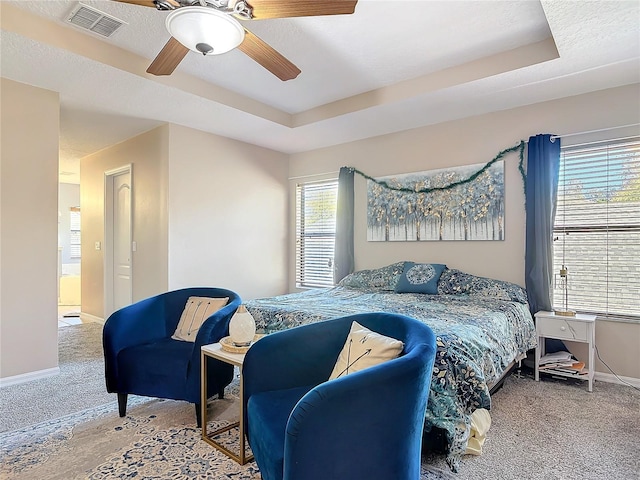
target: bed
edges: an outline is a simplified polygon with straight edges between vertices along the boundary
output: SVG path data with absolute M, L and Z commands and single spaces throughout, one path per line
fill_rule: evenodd
M 431 293 L 404 293 L 407 289 L 397 287 L 406 282 L 407 267 L 439 265 L 399 262 L 379 269 L 357 271 L 347 276 L 334 287 L 253 300 L 244 302 L 256 321 L 257 330 L 268 333 L 350 314 L 379 311 L 400 313 L 423 321 L 431 327 L 437 337 L 437 351 L 425 421 L 425 433 L 444 432 L 448 464 L 455 471 L 464 452 L 470 432 L 471 414 L 478 408 L 491 409 L 490 387 L 501 380 L 511 365 L 523 358 L 528 350 L 536 346 L 535 328 L 524 289 L 514 284 L 473 275 L 444 266 L 431 287 Z

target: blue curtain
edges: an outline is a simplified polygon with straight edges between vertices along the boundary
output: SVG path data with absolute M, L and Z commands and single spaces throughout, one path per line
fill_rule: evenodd
M 347 167 L 341 167 L 339 174 L 337 204 L 336 233 L 334 257 L 334 283 L 338 283 L 343 278 L 354 270 L 354 171 Z
M 560 158 L 560 138 L 552 140 L 550 134 L 531 136 L 528 143 L 527 171 L 525 188 L 526 204 L 526 241 L 525 264 L 525 281 L 530 309 L 532 313 L 542 310 L 551 310 L 551 293 L 553 277 L 553 226 L 555 217 Z

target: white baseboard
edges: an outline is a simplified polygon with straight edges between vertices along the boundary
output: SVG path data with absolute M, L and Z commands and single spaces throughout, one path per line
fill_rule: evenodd
M 96 316 L 81 311 L 80 316 L 81 320 L 85 322 L 90 322 L 99 323 L 104 325 L 106 323 L 105 322 L 104 318 Z
M 0 388 L 24 383 L 60 374 L 60 368 L 58 367 L 51 368 L 28 373 L 2 378 L 0 378 Z
M 607 373 L 598 372 L 596 371 L 594 376 L 594 380 L 610 383 L 619 384 L 625 385 L 623 384 L 631 385 L 637 388 L 640 388 L 640 379 L 631 377 L 620 376 L 616 377 L 615 375 Z

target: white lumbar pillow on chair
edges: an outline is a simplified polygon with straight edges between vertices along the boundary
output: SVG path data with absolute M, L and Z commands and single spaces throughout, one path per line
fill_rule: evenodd
M 229 297 L 217 298 L 190 296 L 188 299 L 175 332 L 171 338 L 177 340 L 195 342 L 199 329 L 207 318 L 226 305 Z

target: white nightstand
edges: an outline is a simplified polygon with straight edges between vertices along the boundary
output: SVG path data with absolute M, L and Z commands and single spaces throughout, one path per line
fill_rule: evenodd
M 545 344 L 544 339 L 547 338 L 579 342 L 588 344 L 588 364 L 584 367 L 588 369 L 588 373 L 584 375 L 577 375 L 569 373 L 558 372 L 554 370 L 553 375 L 563 376 L 588 381 L 588 391 L 592 392 L 595 369 L 594 357 L 595 349 L 595 315 L 578 314 L 572 317 L 556 315 L 553 312 L 541 311 L 535 314 L 538 343 L 538 347 L 535 351 L 535 380 L 539 382 L 539 365 L 540 359 L 545 353 Z

